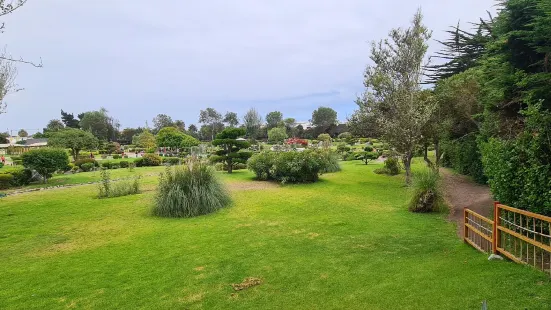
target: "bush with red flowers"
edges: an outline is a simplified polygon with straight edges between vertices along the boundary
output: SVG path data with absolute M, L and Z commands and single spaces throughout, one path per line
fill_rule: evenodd
M 286 140 L 286 144 L 291 145 L 300 145 L 305 147 L 308 146 L 308 141 L 303 139 L 295 138 L 291 138 Z

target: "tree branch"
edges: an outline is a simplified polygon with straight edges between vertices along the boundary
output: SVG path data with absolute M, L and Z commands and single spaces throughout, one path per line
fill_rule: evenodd
M 40 57 L 40 63 L 37 64 L 33 62 L 24 60 L 23 58 L 18 59 L 10 58 L 11 57 L 0 56 L 0 59 L 9 61 L 22 63 L 29 64 L 33 66 L 38 68 L 42 68 L 43 66 L 42 60 Z

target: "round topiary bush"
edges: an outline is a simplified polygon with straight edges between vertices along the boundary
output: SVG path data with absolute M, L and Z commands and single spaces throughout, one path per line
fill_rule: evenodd
M 153 215 L 163 217 L 193 217 L 214 212 L 226 206 L 231 202 L 229 194 L 217 176 L 213 168 L 203 163 L 190 161 L 187 165 L 170 167 L 161 175 L 155 198 L 155 202 L 152 212 Z

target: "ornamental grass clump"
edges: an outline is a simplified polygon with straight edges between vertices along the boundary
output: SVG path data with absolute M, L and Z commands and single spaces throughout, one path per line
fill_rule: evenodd
M 211 213 L 229 205 L 231 201 L 229 194 L 223 184 L 217 176 L 213 168 L 204 163 L 196 161 L 189 161 L 187 165 L 180 166 L 168 167 L 161 175 L 155 198 L 154 206 L 152 211 L 153 215 L 163 217 L 182 217 L 187 218 Z
M 140 177 L 133 178 L 132 180 L 125 180 L 114 182 L 111 179 L 109 171 L 105 169 L 100 171 L 101 178 L 101 182 L 97 185 L 98 191 L 98 198 L 110 198 L 119 197 L 138 194 L 141 192 L 140 187 Z
M 409 206 L 409 210 L 416 213 L 427 213 L 441 211 L 443 204 L 443 196 L 441 188 L 441 180 L 439 174 L 435 171 L 431 169 L 427 169 L 413 173 L 413 179 L 412 190 L 413 194 Z

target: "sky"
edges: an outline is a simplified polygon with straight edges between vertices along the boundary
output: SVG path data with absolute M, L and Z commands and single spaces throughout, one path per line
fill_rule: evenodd
M 143 126 L 161 112 L 188 124 L 197 123 L 200 110 L 211 106 L 222 113 L 233 110 L 241 117 L 252 106 L 265 116 L 269 111 L 280 110 L 284 116 L 306 122 L 317 107 L 327 106 L 337 110 L 339 120 L 345 120 L 356 108 L 354 100 L 363 90 L 363 72 L 369 61 L 370 41 L 384 39 L 392 28 L 407 27 L 415 11 L 421 6 L 425 17 L 425 23 L 433 32 L 429 53 L 441 49 L 436 40 L 446 38 L 445 30 L 459 21 L 468 27 L 467 23 L 486 16 L 486 11 L 495 12 L 495 0 L 388 0 L 382 1 L 338 0 L 200 0 L 181 1 L 173 0 L 28 0 L 27 4 L 2 20 L 7 27 L 0 36 L 12 57 L 44 63 L 41 69 L 20 63 L 17 85 L 24 90 L 6 97 L 7 113 L 0 115 L 0 131 L 26 129 L 31 133 L 45 126 L 50 119 L 60 119 L 60 109 L 76 114 L 105 107 L 121 124 L 121 128 Z

